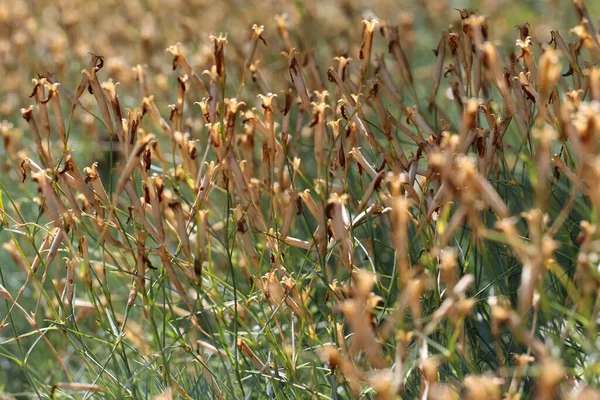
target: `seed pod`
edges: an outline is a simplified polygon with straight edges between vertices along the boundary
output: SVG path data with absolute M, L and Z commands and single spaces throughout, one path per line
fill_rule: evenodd
M 250 46 L 250 50 L 246 59 L 243 70 L 240 84 L 237 95 L 239 97 L 243 88 L 245 84 L 245 77 L 252 64 L 256 51 L 258 43 L 258 40 L 262 40 L 266 46 L 266 40 L 262 37 L 262 33 L 264 30 L 264 26 L 254 24 L 252 27 L 252 33 Z
M 323 165 L 324 158 L 323 149 L 323 142 L 328 135 L 327 133 L 325 112 L 327 108 L 331 108 L 323 101 L 328 94 L 327 90 L 321 93 L 315 92 L 319 95 L 322 95 L 322 100 L 318 103 L 314 102 L 312 103 L 314 115 L 313 119 L 315 128 L 314 137 L 314 152 L 316 164 L 319 171 L 317 176 L 321 176 L 321 169 Z
M 373 38 L 375 27 L 379 22 L 376 20 L 363 20 L 364 29 L 363 32 L 363 39 L 361 47 L 359 53 L 359 57 L 362 61 L 360 73 L 359 91 L 362 91 L 362 87 L 365 80 L 370 63 L 372 46 Z
M 217 80 L 220 85 L 224 85 L 226 79 L 225 60 L 224 53 L 225 45 L 228 44 L 227 37 L 222 35 L 218 36 L 211 35 L 209 38 L 210 41 L 214 43 L 214 64 L 216 71 Z
M 175 45 L 168 47 L 166 51 L 170 52 L 174 56 L 173 63 L 173 71 L 180 65 L 185 72 L 186 75 L 190 77 L 192 82 L 200 92 L 207 93 L 208 92 L 204 84 L 198 75 L 193 69 L 185 57 L 183 53 L 182 47 L 180 43 L 175 44 Z M 148 96 L 145 93 L 144 96 Z
M 290 77 L 292 81 L 301 100 L 301 111 L 306 112 L 310 109 L 310 102 L 307 89 L 300 65 L 296 58 L 296 53 L 294 48 L 291 48 L 289 52 L 281 52 L 287 59 L 289 66 L 289 71 Z

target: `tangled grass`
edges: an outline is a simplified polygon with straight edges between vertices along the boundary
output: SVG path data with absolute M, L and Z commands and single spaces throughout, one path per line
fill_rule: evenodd
M 581 0 L 574 0 L 566 17 L 577 20 L 570 31 L 550 30 L 548 42 L 537 37 L 546 26 L 519 25 L 515 47 L 493 41 L 494 19 L 467 8 L 454 11 L 450 27 L 435 35 L 436 50 L 419 69 L 413 56 L 423 28 L 448 18 L 446 2 L 425 2 L 417 23 L 405 12 L 399 24 L 369 16 L 350 2 L 295 3 L 290 15 L 276 15 L 271 28 L 251 24 L 235 10 L 235 2 L 219 5 L 183 1 L 76 4 L 66 0 L 32 18 L 24 2 L 0 6 L 0 18 L 6 25 L 12 51 L 3 53 L 7 95 L 0 106 L 4 116 L 0 212 L 4 255 L 0 275 L 0 388 L 3 398 L 259 398 L 580 399 L 600 399 L 598 332 L 600 261 L 600 146 L 600 38 L 596 20 Z M 232 29 L 188 50 L 179 42 L 194 42 L 197 22 L 205 20 Z M 31 107 L 21 103 L 22 122 L 9 120 L 32 77 Z M 278 8 L 267 1 L 250 14 L 260 21 Z M 382 18 L 395 4 L 377 4 Z M 126 10 L 109 19 L 111 7 Z M 176 23 L 178 30 L 161 29 Z

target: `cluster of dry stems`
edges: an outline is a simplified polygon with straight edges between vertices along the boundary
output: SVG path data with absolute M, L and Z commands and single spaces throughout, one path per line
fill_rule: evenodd
M 600 202 L 600 68 L 600 35 L 581 0 L 573 3 L 582 23 L 571 30 L 576 42 L 568 43 L 554 30 L 550 44 L 537 41 L 527 24 L 520 27 L 516 50 L 506 57 L 488 38 L 488 19 L 469 10 L 460 10 L 460 22 L 442 34 L 437 48 L 432 91 L 420 97 L 399 27 L 373 19 L 364 21 L 362 42 L 357 61 L 345 55 L 332 59 L 334 66 L 318 65 L 314 56 L 296 51 L 284 16 L 277 17 L 278 46 L 287 65 L 285 74 L 271 87 L 260 58 L 266 42 L 262 25 L 252 27 L 245 58 L 227 59 L 230 37 L 210 36 L 212 52 L 205 70 L 196 69 L 180 43 L 167 48 L 177 75 L 177 89 L 169 115 L 157 105 L 148 85 L 150 72 L 140 64 L 129 73 L 138 84 L 137 109 L 122 108 L 120 88 L 113 80 L 102 81 L 104 57 L 93 54 L 75 89 L 62 85 L 60 73 L 33 78 L 33 105 L 21 110 L 34 143 L 35 155 L 12 138 L 9 124 L 2 127 L 8 161 L 24 180 L 36 183 L 45 221 L 43 239 L 32 261 L 23 259 L 15 241 L 3 244 L 27 277 L 19 293 L 11 294 L 3 287 L 0 294 L 23 313 L 61 362 L 59 352 L 38 328 L 40 318 L 18 304 L 27 285 L 41 286 L 51 278 L 62 293 L 52 302 L 39 299 L 47 317 L 62 320 L 72 315 L 79 322 L 92 316 L 95 308 L 75 286 L 93 287 L 103 273 L 102 262 L 109 261 L 131 282 L 125 308 L 140 307 L 147 319 L 149 276 L 153 267 L 167 274 L 171 292 L 181 305 L 175 312 L 194 327 L 185 336 L 189 347 L 224 356 L 195 314 L 220 293 L 209 289 L 202 299 L 204 270 L 212 267 L 211 252 L 220 246 L 214 238 L 231 223 L 235 226 L 234 269 L 242 269 L 257 297 L 271 307 L 275 325 L 282 314 L 296 321 L 316 339 L 319 328 L 312 320 L 315 306 L 310 296 L 322 284 L 317 277 L 302 282 L 286 266 L 288 252 L 301 251 L 330 276 L 347 276 L 345 283 L 334 279 L 326 283 L 337 339 L 316 351 L 322 360 L 355 397 L 370 386 L 381 400 L 402 394 L 408 374 L 418 371 L 422 399 L 518 399 L 529 364 L 539 365 L 534 391 L 538 399 L 600 397 L 575 379 L 548 350 L 535 329 L 541 293 L 549 273 L 558 276 L 568 295 L 568 305 L 595 322 L 599 310 L 597 265 L 600 246 L 596 224 L 582 220 L 576 274 L 570 279 L 554 257 L 560 243 L 554 239 L 580 195 L 588 200 L 596 221 Z M 499 241 L 509 248 L 522 266 L 517 309 L 500 296 L 488 300 L 499 368 L 484 375 L 470 375 L 462 382 L 439 382 L 438 368 L 454 355 L 430 350 L 428 337 L 448 323 L 455 333 L 456 353 L 468 360 L 470 350 L 465 341 L 465 321 L 474 317 L 473 276 L 462 271 L 453 237 L 467 224 L 473 242 Z M 363 224 L 378 224 L 389 231 L 388 244 L 395 249 L 398 297 L 378 323 L 382 297 L 376 294 L 377 275 L 364 269 L 355 232 Z M 534 170 L 535 208 L 514 216 L 492 181 L 518 161 L 508 131 L 513 128 L 527 148 Z M 66 122 L 78 115 L 108 134 L 114 150 L 114 180 L 102 175 L 97 163 L 84 167 L 75 161 L 70 135 Z M 252 350 L 251 338 L 239 336 L 235 345 L 260 373 L 291 379 L 287 372 L 277 371 Z M 549 195 L 556 178 L 566 176 L 572 190 L 561 213 L 550 218 Z M 151 351 L 144 332 L 145 319 L 129 320 L 120 315 L 128 339 L 142 352 Z M 436 266 L 432 269 L 410 256 L 413 234 L 424 231 L 431 237 L 430 247 L 423 250 Z M 506 331 L 527 349 L 526 355 L 503 354 L 500 343 Z M 431 315 L 423 315 L 422 297 L 436 288 L 441 306 Z M 96 386 L 73 382 L 68 368 L 62 364 L 68 382 L 60 385 L 65 390 L 103 390 Z M 3 211 L 4 224 L 17 229 L 29 223 L 20 213 Z M 351 197 L 348 180 L 359 172 L 364 192 L 361 198 Z M 218 398 L 224 397 L 213 376 L 204 368 L 203 373 Z M 439 104 L 443 86 L 455 109 L 450 111 Z M 308 218 L 317 227 L 306 236 L 299 227 Z M 310 157 L 299 152 L 300 142 L 308 142 L 313 151 Z M 288 345 L 294 337 L 280 328 L 282 344 Z M 373 52 L 377 40 L 386 47 L 386 53 Z M 228 71 L 239 73 L 240 81 L 232 85 Z M 245 319 L 244 307 L 233 305 L 239 318 Z M 283 81 L 286 88 L 276 94 L 270 91 Z M 409 353 L 416 348 L 418 357 L 409 362 Z M 518 224 L 526 221 L 526 236 Z M 41 265 L 44 275 L 34 280 Z M 222 213 L 224 203 L 232 212 Z

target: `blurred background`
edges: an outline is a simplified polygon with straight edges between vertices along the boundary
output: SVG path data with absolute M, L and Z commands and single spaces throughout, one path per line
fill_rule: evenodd
M 362 19 L 374 17 L 402 27 L 402 40 L 413 65 L 422 67 L 417 76 L 425 79 L 430 75 L 434 59 L 432 51 L 437 45 L 441 32 L 459 20 L 459 13 L 454 9 L 471 8 L 490 19 L 490 39 L 501 41 L 504 46 L 513 46 L 518 36 L 515 26 L 530 22 L 532 37 L 541 42 L 549 42 L 551 29 L 560 29 L 564 38 L 569 38 L 568 29 L 578 23 L 570 0 L 486 0 L 478 1 L 456 0 L 352 0 L 289 1 L 133 0 L 124 1 L 116 0 L 97 1 L 79 0 L 1 0 L 0 5 L 0 73 L 3 78 L 0 82 L 0 118 L 15 123 L 20 119 L 19 109 L 32 102 L 28 98 L 32 87 L 30 80 L 40 74 L 52 73 L 73 91 L 91 52 L 105 56 L 105 75 L 120 83 L 122 92 L 127 94 L 136 80 L 132 68 L 140 63 L 148 67 L 151 89 L 162 90 L 167 88 L 169 79 L 176 79 L 170 68 L 171 55 L 164 51 L 169 46 L 181 41 L 188 50 L 188 58 L 199 72 L 206 68 L 212 51 L 208 36 L 226 32 L 229 38 L 227 58 L 245 57 L 244 43 L 248 42 L 253 24 L 264 25 L 267 48 L 259 48 L 260 67 L 265 75 L 277 75 L 285 66 L 284 59 L 279 54 L 282 44 L 278 36 L 275 15 L 287 14 L 287 24 L 294 44 L 299 44 L 299 51 L 313 51 L 323 67 L 332 64 L 331 54 L 346 55 L 358 60 L 358 47 L 356 43 L 362 32 Z M 588 0 L 587 5 L 592 15 L 598 15 L 600 2 Z M 384 42 L 379 35 L 374 42 L 380 52 Z M 134 100 L 125 96 L 122 100 L 126 105 Z

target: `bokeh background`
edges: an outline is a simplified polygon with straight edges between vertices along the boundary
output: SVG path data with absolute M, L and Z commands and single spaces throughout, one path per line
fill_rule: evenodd
M 282 42 L 278 38 L 274 16 L 286 14 L 293 41 L 302 50 L 313 50 L 317 57 L 331 58 L 331 54 L 348 55 L 358 60 L 358 47 L 354 46 L 362 31 L 361 19 L 376 17 L 404 27 L 407 34 L 402 39 L 407 48 L 412 64 L 422 68 L 416 75 L 426 80 L 431 74 L 433 56 L 432 49 L 436 47 L 440 32 L 459 20 L 458 8 L 472 8 L 490 19 L 490 38 L 501 42 L 504 47 L 513 45 L 518 36 L 515 26 L 530 22 L 532 35 L 539 41 L 550 41 L 550 29 L 558 29 L 568 38 L 568 29 L 579 23 L 569 0 L 484 0 L 480 1 L 452 0 L 395 1 L 389 0 L 284 1 L 134 0 L 125 1 L 49 0 L 3 0 L 0 5 L 0 117 L 16 124 L 20 118 L 19 109 L 31 102 L 28 98 L 31 87 L 30 80 L 40 74 L 52 73 L 65 84 L 77 82 L 91 52 L 105 56 L 106 74 L 123 85 L 124 92 L 131 88 L 136 78 L 131 69 L 138 64 L 148 65 L 152 84 L 158 89 L 166 89 L 168 79 L 176 79 L 170 69 L 170 56 L 164 49 L 180 41 L 185 45 L 196 68 L 203 71 L 212 52 L 208 36 L 226 32 L 230 39 L 227 56 L 245 58 L 244 45 L 249 37 L 252 24 L 265 25 L 264 33 L 269 49 L 258 53 L 264 73 L 278 74 L 285 66 L 284 59 L 277 54 Z M 600 1 L 587 1 L 591 15 L 596 15 L 600 9 Z M 380 51 L 383 40 L 375 42 Z

